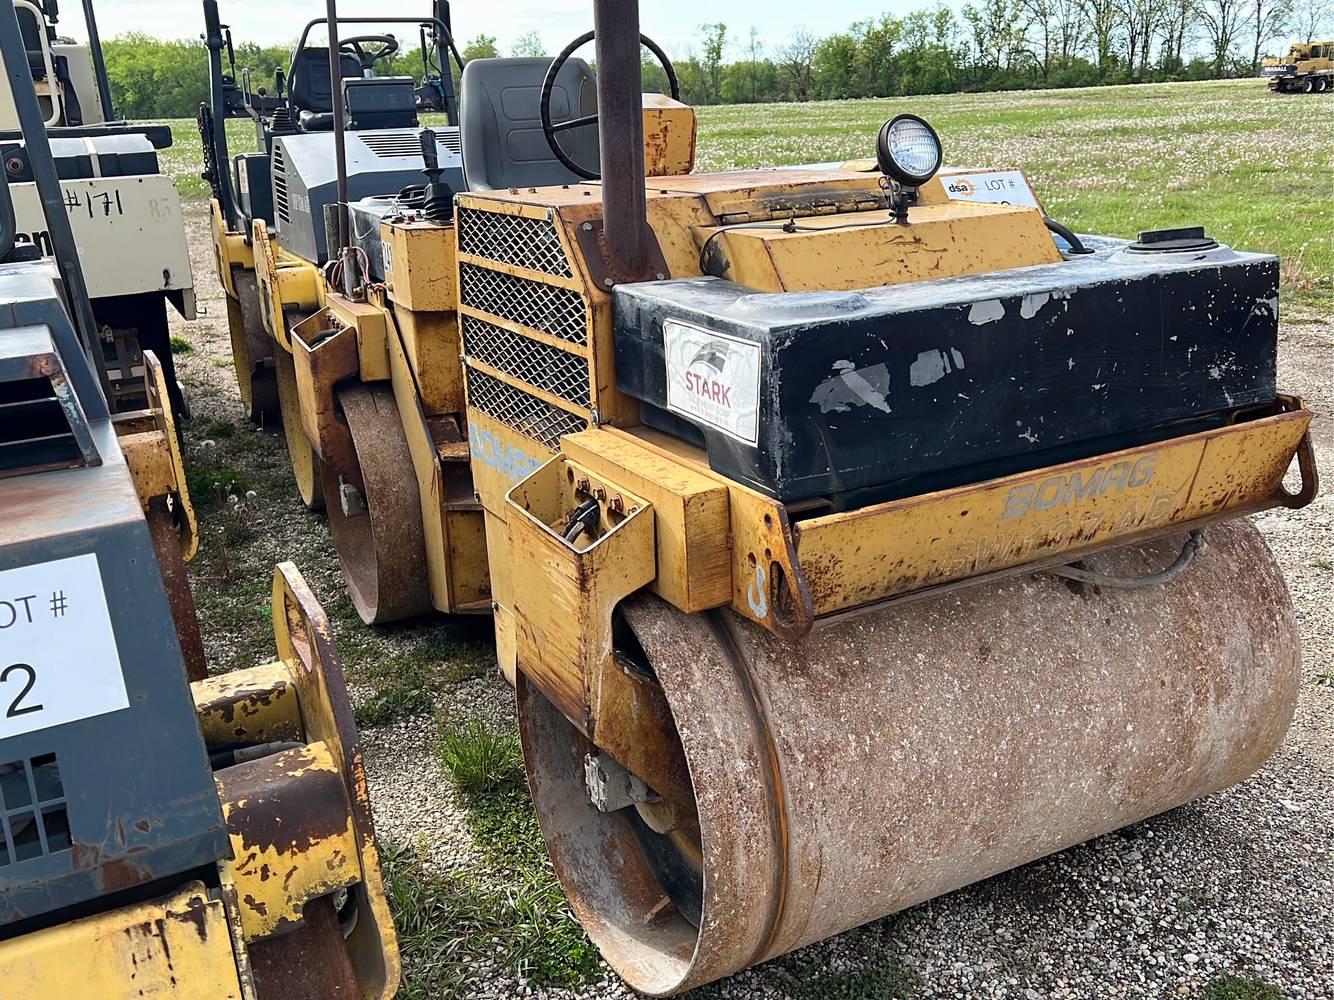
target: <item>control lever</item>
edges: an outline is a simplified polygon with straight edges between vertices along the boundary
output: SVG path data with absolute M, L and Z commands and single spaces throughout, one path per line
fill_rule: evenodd
M 454 191 L 450 185 L 439 180 L 444 170 L 439 164 L 436 132 L 430 129 L 423 129 L 419 136 L 424 164 L 423 172 L 427 179 L 423 192 L 424 196 L 422 209 L 428 221 L 439 224 L 447 224 L 453 220 L 453 203 Z

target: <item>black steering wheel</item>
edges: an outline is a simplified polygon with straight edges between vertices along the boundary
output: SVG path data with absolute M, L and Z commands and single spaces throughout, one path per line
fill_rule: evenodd
M 400 44 L 396 37 L 390 34 L 382 35 L 362 35 L 345 38 L 339 41 L 339 50 L 349 50 L 357 58 L 363 73 L 371 69 L 376 62 L 393 56 L 400 50 Z M 368 51 L 364 46 L 373 44 L 381 47 Z
M 559 53 L 552 62 L 544 79 L 540 102 L 540 115 L 543 134 L 555 157 L 572 172 L 585 180 L 596 181 L 601 179 L 600 172 L 590 170 L 574 161 L 561 147 L 557 134 L 569 130 L 596 125 L 599 119 L 597 113 L 553 124 L 551 116 L 551 98 L 555 82 L 563 66 L 579 48 L 595 38 L 595 32 L 590 30 L 576 38 Z M 672 63 L 661 47 L 646 35 L 640 34 L 640 41 L 656 58 L 666 74 L 669 84 L 671 99 L 680 101 L 680 84 Z

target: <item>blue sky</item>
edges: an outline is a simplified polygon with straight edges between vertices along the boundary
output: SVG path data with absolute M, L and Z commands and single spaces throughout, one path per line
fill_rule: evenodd
M 930 0 L 686 0 L 640 0 L 642 29 L 675 55 L 685 54 L 694 44 L 699 23 L 721 20 L 729 26 L 729 38 L 739 44 L 728 51 L 728 58 L 740 57 L 739 45 L 754 24 L 769 48 L 781 47 L 794 29 L 801 27 L 818 36 L 845 28 L 849 23 L 887 11 L 898 14 L 929 5 Z M 538 28 L 549 52 L 558 51 L 566 41 L 593 26 L 591 0 L 454 0 L 452 7 L 456 33 L 462 42 L 484 32 L 498 37 L 503 54 L 513 39 L 529 30 Z M 189 37 L 202 30 L 202 12 L 198 0 L 98 0 L 96 7 L 99 28 L 104 37 L 128 31 L 142 31 L 165 37 Z M 322 0 L 220 0 L 223 19 L 233 26 L 235 38 L 268 44 L 293 42 L 306 21 L 323 13 Z M 429 11 L 429 0 L 339 0 L 341 14 L 419 15 Z M 78 3 L 62 2 L 62 29 L 82 37 L 82 15 Z

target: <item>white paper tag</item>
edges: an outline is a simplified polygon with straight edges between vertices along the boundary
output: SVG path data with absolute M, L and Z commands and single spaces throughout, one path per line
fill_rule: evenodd
M 92 553 L 0 572 L 0 740 L 127 708 L 129 703 L 96 555 Z
M 940 180 L 948 197 L 953 200 L 960 200 L 1013 205 L 1036 208 L 1042 207 L 1021 170 L 1003 170 L 1005 171 L 976 172 L 942 175 Z
M 693 418 L 750 445 L 757 444 L 758 434 L 761 351 L 758 344 L 668 319 L 664 324 L 664 350 L 666 362 L 668 408 L 674 412 Z

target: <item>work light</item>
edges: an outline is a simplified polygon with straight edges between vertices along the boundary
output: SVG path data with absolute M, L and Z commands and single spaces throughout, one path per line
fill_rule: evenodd
M 906 187 L 917 187 L 929 181 L 941 166 L 942 152 L 939 138 L 933 128 L 922 118 L 909 114 L 901 114 L 885 123 L 879 133 L 877 143 L 877 162 L 882 173 Z

